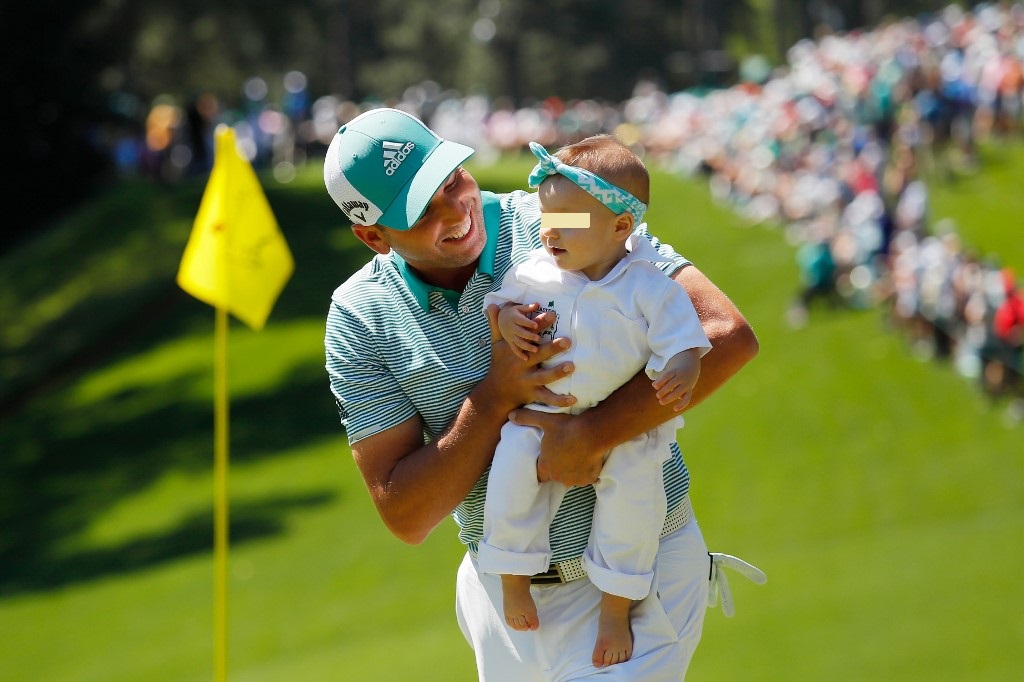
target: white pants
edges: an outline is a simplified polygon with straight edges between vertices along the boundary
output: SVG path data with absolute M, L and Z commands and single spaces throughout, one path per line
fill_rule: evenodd
M 634 649 L 631 660 L 597 670 L 590 662 L 596 638 L 601 592 L 586 578 L 564 584 L 531 586 L 531 592 L 538 608 L 540 627 L 535 631 L 514 631 L 507 626 L 503 615 L 500 577 L 481 572 L 474 557 L 467 553 L 458 571 L 456 608 L 459 626 L 474 651 L 480 682 L 563 682 L 595 678 L 610 682 L 679 682 L 683 678 L 701 635 L 707 603 L 710 560 L 698 523 L 694 519 L 660 541 L 655 564 L 654 590 L 630 612 Z
M 584 559 L 584 566 L 592 582 L 604 592 L 634 600 L 646 598 L 652 585 L 653 567 L 666 506 L 662 463 L 669 452 L 665 435 L 656 430 L 615 447 L 602 468 L 600 479 L 595 485 L 596 501 L 592 529 Z M 552 482 L 538 484 L 536 470 L 543 433 L 540 429 L 508 422 L 502 429 L 489 476 L 484 511 L 483 537 L 478 550 L 478 565 L 485 573 L 531 575 L 547 571 L 552 559 L 549 538 L 549 527 L 567 490 L 564 485 Z M 675 438 L 674 428 L 665 433 Z

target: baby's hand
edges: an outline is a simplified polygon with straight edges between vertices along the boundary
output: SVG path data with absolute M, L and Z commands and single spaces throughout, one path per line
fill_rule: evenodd
M 508 304 L 502 307 L 498 314 L 498 328 L 503 338 L 510 346 L 514 355 L 523 360 L 528 360 L 528 353 L 536 352 L 541 338 L 535 331 L 540 326 L 529 317 L 539 309 L 539 303 L 527 304 Z
M 665 369 L 652 384 L 661 405 L 673 404 L 674 411 L 682 411 L 689 403 L 693 389 L 699 376 L 700 368 L 700 358 L 695 350 L 681 352 L 671 358 Z

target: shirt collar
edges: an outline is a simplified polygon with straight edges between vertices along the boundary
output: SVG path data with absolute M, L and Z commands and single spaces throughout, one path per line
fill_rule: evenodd
M 640 259 L 655 263 L 670 262 L 671 259 L 665 257 L 658 252 L 651 243 L 649 239 L 639 234 L 634 233 L 630 235 L 625 244 L 630 260 Z M 646 223 L 643 223 L 635 229 L 646 229 Z
M 634 233 L 629 236 L 625 243 L 627 253 L 613 268 L 600 282 L 607 283 L 617 278 L 633 263 L 640 261 L 647 261 L 653 263 L 670 262 L 670 259 L 664 257 L 657 251 L 646 237 Z M 641 224 L 638 229 L 644 228 L 647 224 Z
M 485 228 L 487 239 L 477 263 L 477 272 L 493 278 L 496 253 L 500 227 L 500 204 L 498 196 L 492 192 L 482 191 L 481 194 Z M 392 250 L 390 256 L 410 291 L 424 312 L 429 311 L 429 295 L 431 291 L 438 291 L 448 300 L 456 305 L 461 293 L 426 283 L 416 275 L 403 258 L 396 252 Z

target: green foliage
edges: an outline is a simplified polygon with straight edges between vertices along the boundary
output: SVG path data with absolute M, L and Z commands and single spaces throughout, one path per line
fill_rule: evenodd
M 693 473 L 693 501 L 709 546 L 753 561 L 770 576 L 761 588 L 733 579 L 738 612 L 732 620 L 711 609 L 690 677 L 703 680 L 1004 680 L 1020 671 L 1021 534 L 1024 530 L 1021 428 L 1003 422 L 1003 411 L 948 367 L 914 359 L 876 313 L 812 309 L 809 327 L 787 328 L 783 313 L 799 282 L 793 251 L 773 228 L 745 227 L 729 209 L 711 204 L 704 185 L 655 173 L 650 223 L 731 295 L 759 333 L 762 355 L 713 398 L 690 412 L 680 438 Z M 173 278 L 198 202 L 199 188 L 134 187 L 103 198 L 4 259 L 3 318 L 24 317 L 21 346 L 54 358 L 61 339 L 93 323 L 91 349 L 72 363 L 42 359 L 32 378 L 47 385 L 16 411 L 0 415 L 0 628 L 7 636 L 0 678 L 116 682 L 208 680 L 212 670 L 212 310 L 175 288 Z M 407 547 L 389 535 L 373 509 L 338 425 L 323 368 L 323 322 L 330 291 L 369 256 L 348 234 L 313 165 L 287 187 L 266 181 L 268 197 L 295 255 L 296 270 L 262 333 L 231 325 L 232 526 L 229 671 L 238 680 L 472 680 L 472 655 L 457 629 L 453 612 L 454 572 L 462 554 L 452 522 L 445 523 L 422 546 Z M 1019 200 L 1004 195 L 977 231 L 997 241 L 1019 233 Z M 483 187 L 522 188 L 531 161 L 521 158 L 475 172 Z M 971 199 L 940 185 L 935 202 L 967 214 Z M 1005 153 L 1008 177 L 1024 166 L 1024 149 Z M 100 216 L 117 217 L 118 229 L 99 230 Z

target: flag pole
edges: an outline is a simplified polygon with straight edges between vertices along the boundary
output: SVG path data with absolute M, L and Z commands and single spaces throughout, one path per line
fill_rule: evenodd
M 215 545 L 214 579 L 215 591 L 214 616 L 214 650 L 215 682 L 227 682 L 227 589 L 228 535 L 228 414 L 229 410 L 227 364 L 228 313 L 225 307 L 217 306 L 216 310 L 215 331 L 215 456 L 214 491 L 215 521 L 214 525 Z
M 274 303 L 294 270 L 294 260 L 250 162 L 240 154 L 233 129 L 223 123 L 216 130 L 214 164 L 179 267 L 177 282 L 184 291 L 215 308 L 214 371 L 215 394 L 214 455 L 214 682 L 226 682 L 227 672 L 228 571 L 229 529 L 228 471 L 229 467 L 228 322 L 229 312 L 253 329 L 262 329 Z

